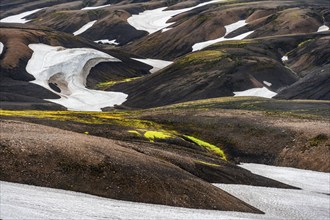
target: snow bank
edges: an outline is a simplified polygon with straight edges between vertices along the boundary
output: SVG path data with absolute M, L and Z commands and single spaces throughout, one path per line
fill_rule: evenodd
M 279 167 L 260 164 L 247 163 L 243 163 L 240 167 L 247 169 L 256 174 L 260 175 L 277 180 L 281 182 L 301 188 L 308 191 L 322 193 L 330 194 L 330 173 L 327 173 L 307 170 L 287 167 Z
M 109 44 L 119 45 L 117 44 L 120 44 L 116 42 L 116 38 L 115 40 L 102 39 L 102 40 L 93 41 L 96 43 Z
M 217 186 L 256 207 L 264 211 L 267 214 L 263 215 L 246 213 L 208 210 L 192 209 L 123 201 L 103 198 L 86 194 L 55 189 L 4 182 L 0 182 L 1 188 L 0 202 L 1 206 L 0 218 L 5 219 L 113 219 L 149 219 L 184 220 L 253 219 L 257 220 L 264 219 L 327 219 L 330 214 L 329 208 L 330 204 L 329 196 L 320 193 L 329 188 L 329 173 L 324 173 L 290 168 L 286 168 L 254 164 L 243 164 L 242 167 L 260 175 L 264 175 L 302 188 L 305 190 L 278 189 L 274 188 L 224 184 L 214 184 Z
M 173 17 L 181 13 L 186 12 L 199 7 L 218 2 L 225 1 L 223 0 L 213 0 L 211 1 L 205 2 L 197 5 L 193 7 L 176 10 L 167 10 L 166 11 L 167 7 L 164 7 L 151 10 L 147 10 L 137 15 L 133 15 L 127 19 L 127 22 L 136 29 L 138 30 L 142 30 L 146 31 L 150 34 L 154 33 L 175 23 L 167 23 L 168 20 Z
M 174 62 L 161 60 L 155 59 L 145 59 L 131 58 L 134 60 L 144 63 L 153 67 L 154 68 L 149 71 L 152 73 L 157 72 L 157 71 L 166 67 L 172 64 Z
M 58 99 L 47 100 L 64 106 L 70 110 L 91 111 L 101 111 L 101 108 L 122 104 L 126 100 L 127 95 L 123 93 L 92 90 L 85 88 L 87 77 L 91 68 L 101 62 L 119 62 L 119 60 L 105 53 L 93 49 L 85 48 L 80 48 L 68 49 L 61 47 L 54 47 L 43 44 L 30 44 L 29 46 L 34 52 L 26 67 L 27 72 L 34 76 L 36 80 L 30 82 L 39 85 L 62 97 Z M 60 92 L 53 90 L 49 85 L 49 83 L 55 84 L 60 90 Z
M 319 32 L 328 31 L 329 29 L 329 27 L 325 25 L 323 25 L 319 27 L 317 32 Z
M 90 7 L 85 7 L 80 10 L 93 10 L 102 8 L 106 7 L 111 6 L 111 4 L 107 4 L 107 5 L 98 6 Z
M 192 51 L 197 51 L 202 49 L 213 44 L 224 41 L 229 40 L 241 40 L 248 36 L 249 35 L 255 31 L 250 31 L 237 36 L 232 38 L 226 38 L 227 35 L 236 30 L 246 25 L 246 20 L 241 20 L 232 24 L 228 25 L 225 26 L 226 32 L 226 33 L 223 37 L 212 40 L 197 43 L 192 46 Z
M 91 21 L 86 24 L 83 26 L 78 30 L 73 33 L 74 36 L 79 35 L 81 34 L 93 26 L 97 21 L 98 20 L 93 20 L 95 21 Z
M 28 20 L 24 19 L 24 18 L 37 12 L 45 8 L 39 8 L 41 9 L 37 9 L 25 12 L 15 15 L 4 18 L 0 20 L 0 22 L 7 23 L 26 23 L 30 21 L 31 20 Z
M 261 87 L 263 88 L 254 88 L 243 91 L 238 91 L 233 93 L 236 94 L 233 96 L 254 96 L 267 98 L 271 98 L 277 95 L 278 94 L 269 90 L 265 87 Z
M 0 56 L 2 54 L 4 47 L 3 43 L 1 41 L 0 43 Z

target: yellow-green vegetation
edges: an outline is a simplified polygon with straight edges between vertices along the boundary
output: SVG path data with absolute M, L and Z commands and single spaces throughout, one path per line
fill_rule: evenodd
M 24 111 L 0 110 L 0 116 L 21 117 L 25 117 L 45 119 L 61 121 L 68 121 L 87 124 L 110 124 L 117 125 L 130 128 L 139 129 L 151 129 L 149 128 L 157 129 L 161 129 L 161 126 L 151 121 L 136 118 L 136 112 L 110 112 L 89 112 L 67 111 L 46 111 L 28 110 Z
M 147 131 L 144 133 L 144 137 L 148 139 L 152 142 L 154 142 L 155 139 L 164 139 L 162 140 L 174 137 L 169 133 L 161 131 Z
M 302 47 L 305 46 L 313 41 L 314 41 L 314 39 L 310 39 L 305 41 L 304 41 L 299 44 L 298 47 Z
M 194 160 L 195 162 L 201 164 L 214 167 L 219 167 L 220 165 L 219 164 L 211 163 L 204 161 L 198 160 Z
M 140 129 L 138 130 L 129 130 L 128 132 L 136 135 L 142 137 L 142 136 L 147 139 L 151 142 L 153 142 L 158 139 L 159 140 L 163 140 L 171 138 L 175 138 L 176 137 L 176 133 L 175 131 L 157 130 L 150 130 Z
M 220 61 L 222 59 L 227 56 L 225 52 L 218 50 L 204 50 L 206 51 L 201 51 L 189 54 L 183 57 L 178 59 L 177 63 L 182 65 L 185 64 L 192 64 L 207 63 Z
M 125 83 L 133 81 L 138 79 L 142 77 L 135 77 L 133 78 L 128 78 L 120 80 L 113 81 L 101 82 L 96 85 L 98 88 L 103 90 L 107 89 L 116 84 L 123 83 Z
M 211 152 L 212 152 L 219 156 L 224 160 L 227 160 L 225 155 L 224 151 L 220 149 L 220 148 L 216 146 L 206 142 L 194 137 L 186 135 L 183 135 L 183 137 L 204 148 Z

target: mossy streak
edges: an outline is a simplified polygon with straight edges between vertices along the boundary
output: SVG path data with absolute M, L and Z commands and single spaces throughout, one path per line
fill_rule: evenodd
M 196 161 L 196 163 L 205 165 L 214 167 L 218 167 L 221 165 L 217 164 L 211 163 L 204 161 L 198 160 L 194 160 L 195 163 Z
M 130 81 L 136 80 L 142 77 L 135 77 L 133 78 L 128 78 L 120 80 L 113 81 L 101 82 L 96 85 L 98 88 L 103 90 L 107 89 L 116 84 L 123 83 L 132 82 Z
M 186 135 L 183 135 L 183 137 L 202 147 L 208 150 L 209 151 L 214 153 L 221 157 L 223 160 L 227 160 L 225 155 L 224 151 L 220 149 L 220 148 L 216 146 L 206 142 L 194 137 Z
M 223 52 L 218 50 L 205 50 L 207 51 L 202 51 L 189 54 L 181 58 L 176 62 L 181 65 L 186 64 L 191 64 L 208 63 L 215 62 L 219 61 L 225 57 L 226 57 L 226 53 Z

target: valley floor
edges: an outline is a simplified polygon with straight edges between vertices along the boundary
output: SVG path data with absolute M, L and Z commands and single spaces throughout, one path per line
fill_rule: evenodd
M 136 203 L 103 198 L 81 193 L 13 183 L 5 182 L 0 182 L 1 190 L 1 201 L 0 218 L 4 220 L 9 219 L 119 219 L 199 219 L 197 220 L 220 219 L 327 219 L 330 215 L 330 173 L 325 173 L 291 168 L 279 167 L 256 164 L 243 164 L 242 167 L 248 169 L 252 172 L 262 175 L 302 188 L 302 190 L 282 189 L 241 185 L 219 184 L 215 185 L 239 198 L 264 211 L 266 214 L 262 215 L 245 213 L 190 209 L 140 203 Z

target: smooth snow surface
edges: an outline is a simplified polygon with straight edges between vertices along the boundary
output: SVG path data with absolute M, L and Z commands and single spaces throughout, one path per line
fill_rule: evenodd
M 269 87 L 273 84 L 272 83 L 265 81 L 262 82 Z
M 282 62 L 288 61 L 288 56 L 284 56 L 281 58 Z
M 97 21 L 98 20 L 93 20 L 95 21 L 91 21 L 86 24 L 83 26 L 78 30 L 73 33 L 74 36 L 79 35 L 81 34 L 93 26 Z
M 0 56 L 2 54 L 4 47 L 3 43 L 1 41 L 0 43 Z
M 116 38 L 115 40 L 102 39 L 102 40 L 93 41 L 96 43 L 109 44 L 119 45 L 117 44 L 120 44 L 116 42 Z
M 137 15 L 133 15 L 127 19 L 127 22 L 136 29 L 138 30 L 142 30 L 146 31 L 150 34 L 154 33 L 175 23 L 167 23 L 168 20 L 173 17 L 181 13 L 189 11 L 196 8 L 204 6 L 210 4 L 220 2 L 225 0 L 213 0 L 211 1 L 205 2 L 197 5 L 193 7 L 176 10 L 167 10 L 166 11 L 167 7 L 164 7 L 151 10 L 147 10 Z
M 325 25 L 323 25 L 319 27 L 317 32 L 319 32 L 328 31 L 329 29 L 329 27 Z
M 30 21 L 31 20 L 28 20 L 24 19 L 24 18 L 37 12 L 45 8 L 39 8 L 41 9 L 37 9 L 25 12 L 15 15 L 4 18 L 0 20 L 0 22 L 7 23 L 26 23 Z
M 83 10 L 93 10 L 102 8 L 107 7 L 112 5 L 110 4 L 106 4 L 108 5 L 97 6 L 91 7 L 87 7 L 80 9 Z
M 329 207 L 330 205 L 329 195 L 321 194 L 329 191 L 329 173 L 324 173 L 298 169 L 270 166 L 255 164 L 243 164 L 241 166 L 257 174 L 266 176 L 298 187 L 302 187 L 303 190 L 299 190 L 281 189 L 240 185 L 222 184 L 214 184 L 219 187 L 267 213 L 264 215 L 246 213 L 191 209 L 141 203 L 137 203 L 103 198 L 81 193 L 67 191 L 5 182 L 0 182 L 1 188 L 0 202 L 1 206 L 0 218 L 4 220 L 9 219 L 73 219 L 129 219 L 133 220 L 142 219 L 191 220 L 246 219 L 253 219 L 257 220 L 264 219 L 307 219 L 327 220 L 330 213 Z
M 34 52 L 26 67 L 27 72 L 34 76 L 37 79 L 31 82 L 39 85 L 62 97 L 58 99 L 47 100 L 64 106 L 70 110 L 91 111 L 101 111 L 101 108 L 110 107 L 121 104 L 126 101 L 127 95 L 119 92 L 109 92 L 87 89 L 85 86 L 87 77 L 91 68 L 101 62 L 119 62 L 121 61 L 105 53 L 89 48 L 80 48 L 68 49 L 61 47 L 55 47 L 42 44 L 30 44 L 29 46 Z M 49 85 L 49 83 L 56 84 L 61 91 L 60 93 L 53 90 Z
M 258 97 L 271 98 L 278 94 L 269 90 L 265 87 L 261 87 L 263 88 L 254 88 L 243 91 L 238 91 L 233 93 L 236 94 L 233 96 L 256 96 Z
M 154 68 L 149 71 L 152 73 L 157 72 L 157 71 L 166 67 L 172 64 L 174 62 L 161 60 L 155 59 L 145 59 L 131 58 L 134 60 L 144 63 L 153 67 Z
M 218 43 L 223 41 L 232 40 L 241 40 L 243 39 L 254 32 L 255 31 L 250 31 L 237 36 L 232 38 L 226 38 L 227 35 L 232 32 L 246 25 L 246 20 L 241 20 L 239 21 L 229 25 L 225 26 L 226 32 L 224 36 L 223 37 L 212 40 L 197 43 L 192 46 L 192 52 L 197 51 L 202 49 L 213 44 Z
M 240 167 L 247 169 L 256 174 L 277 180 L 281 182 L 301 188 L 308 191 L 321 193 L 330 194 L 330 173 L 319 172 L 287 167 L 278 167 L 260 164 L 247 163 L 243 163 Z

